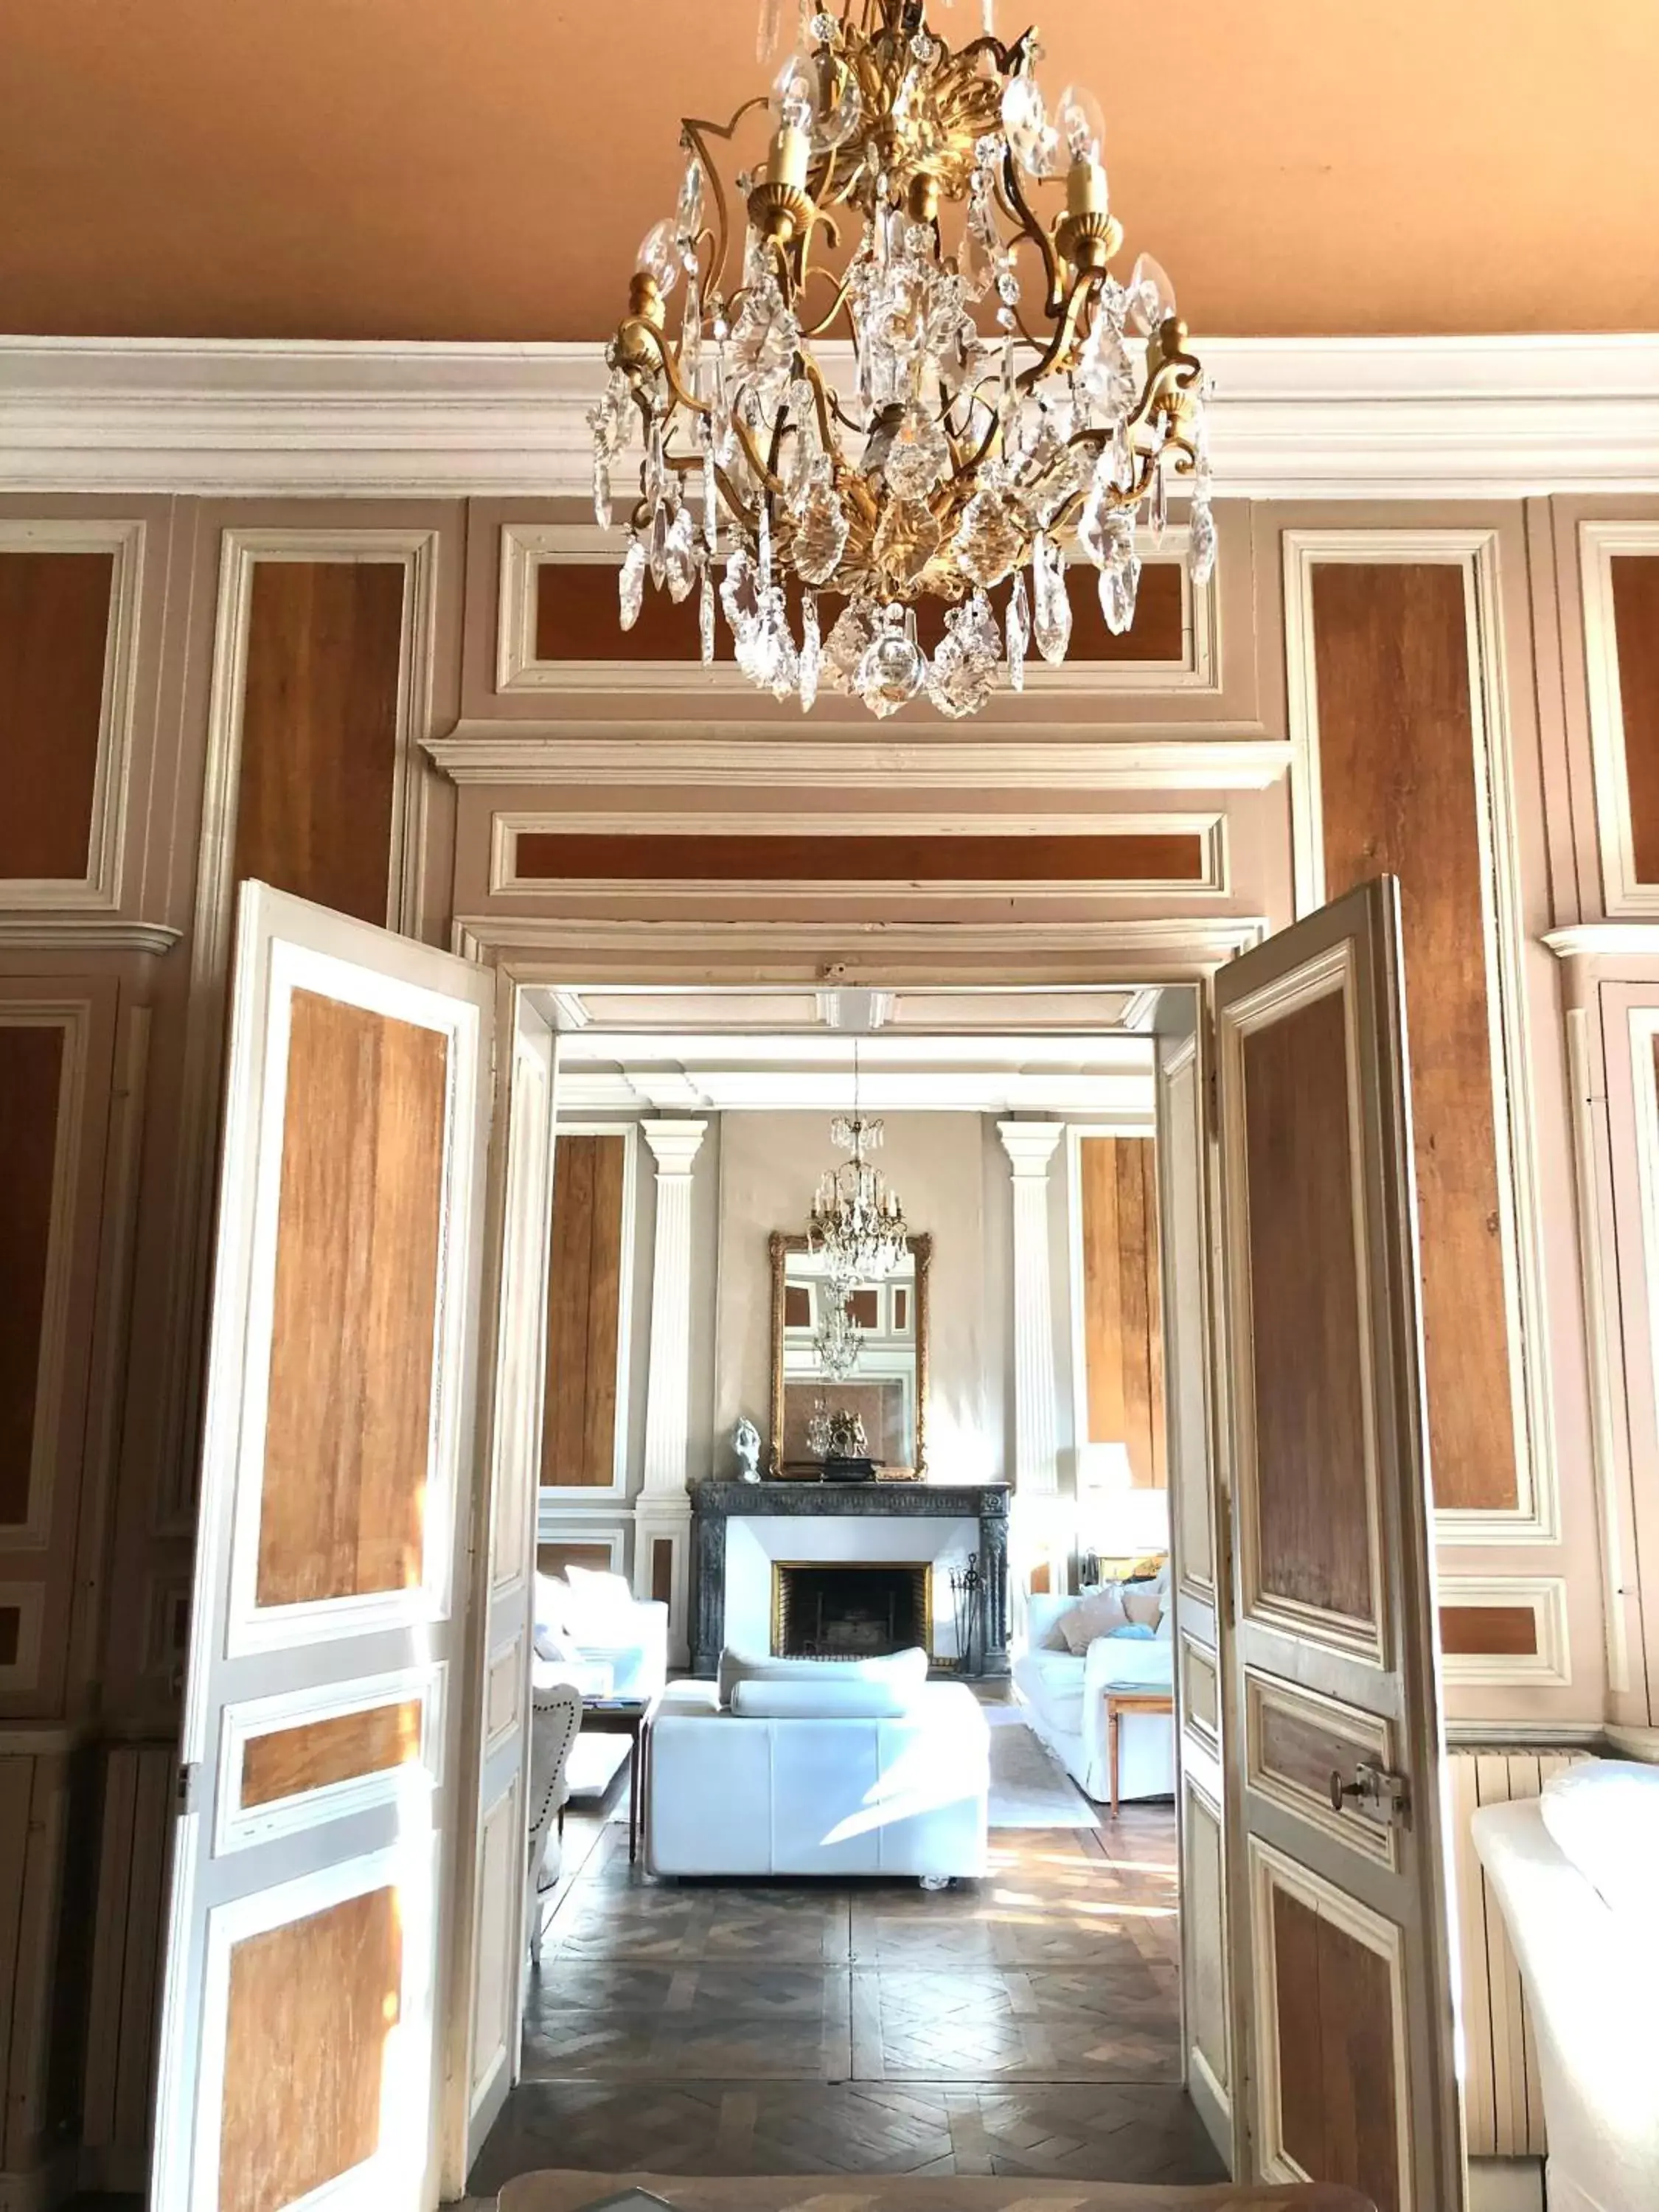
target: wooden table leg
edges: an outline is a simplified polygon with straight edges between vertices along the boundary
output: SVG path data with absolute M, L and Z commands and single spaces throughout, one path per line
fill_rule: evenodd
M 1120 1793 L 1119 1772 L 1120 1718 L 1115 1701 L 1109 1696 L 1107 1701 L 1108 1746 L 1111 1816 L 1115 1819 L 1118 1816 Z
M 636 1863 L 638 1832 L 640 1815 L 640 1781 L 641 1765 L 640 1749 L 642 1729 L 635 1729 L 632 1734 L 630 1747 L 629 1773 L 630 1802 L 629 1814 L 629 1865 Z

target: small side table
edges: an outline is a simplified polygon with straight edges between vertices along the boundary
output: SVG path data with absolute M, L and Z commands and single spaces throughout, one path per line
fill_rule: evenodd
M 639 1840 L 643 1830 L 643 1804 L 646 1765 L 644 1755 L 645 1740 L 657 1709 L 658 1698 L 583 1698 L 581 1729 L 595 1735 L 621 1735 L 629 1738 L 629 1843 L 630 1864 L 636 1861 Z
M 1110 1813 L 1115 1819 L 1118 1814 L 1120 1801 L 1119 1765 L 1121 1716 L 1128 1713 L 1173 1715 L 1172 1692 L 1146 1690 L 1105 1692 L 1108 1740 L 1108 1759 L 1110 1788 Z

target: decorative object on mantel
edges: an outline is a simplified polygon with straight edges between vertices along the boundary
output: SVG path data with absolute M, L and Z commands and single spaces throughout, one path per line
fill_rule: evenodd
M 761 1439 L 757 1425 L 745 1416 L 739 1419 L 733 1431 L 732 1443 L 738 1464 L 739 1480 L 755 1484 L 760 1480 L 759 1466 Z
M 1062 661 L 1072 629 L 1063 535 L 1095 566 L 1105 620 L 1115 634 L 1130 627 L 1138 582 L 1137 516 L 1161 536 L 1170 473 L 1194 485 L 1190 561 L 1200 581 L 1215 559 L 1198 363 L 1163 270 L 1143 253 L 1123 282 L 1110 273 L 1123 230 L 1109 209 L 1100 108 L 1086 89 L 1067 85 L 1051 110 L 1036 77 L 1036 33 L 1005 46 L 988 32 L 955 50 L 927 24 L 925 0 L 851 0 L 841 14 L 801 6 L 801 38 L 773 83 L 765 164 L 735 179 L 748 215 L 738 250 L 711 141 L 731 143 L 752 98 L 724 126 L 688 118 L 680 142 L 689 156 L 677 208 L 643 240 L 604 397 L 593 411 L 595 515 L 610 526 L 611 471 L 636 410 L 646 448 L 621 573 L 621 623 L 633 626 L 647 577 L 678 601 L 699 594 L 703 659 L 714 659 L 716 586 L 742 670 L 758 686 L 811 708 L 821 689 L 851 691 L 882 717 L 923 693 L 953 719 L 982 708 L 1002 673 L 1020 690 L 1029 651 Z M 844 326 L 855 356 L 853 389 L 836 392 L 813 345 Z M 948 601 L 945 637 L 928 658 L 918 641 L 915 603 L 924 595 Z M 818 591 L 845 603 L 823 635 Z M 1036 202 L 1063 179 L 1064 201 L 1040 215 Z M 679 334 L 669 331 L 669 300 L 681 289 Z M 852 252 L 843 269 L 831 258 L 846 229 Z M 1012 578 L 1000 620 L 988 592 Z M 981 302 L 994 316 L 994 337 L 975 320 Z
M 831 1298 L 838 1307 L 857 1283 L 883 1280 L 903 1262 L 910 1233 L 896 1193 L 865 1156 L 882 1146 L 885 1132 L 882 1120 L 866 1118 L 860 1111 L 859 1047 L 855 1037 L 853 1045 L 853 1109 L 850 1116 L 837 1116 L 830 1122 L 830 1141 L 848 1150 L 850 1158 L 822 1175 L 812 1200 L 806 1249 L 823 1261 Z

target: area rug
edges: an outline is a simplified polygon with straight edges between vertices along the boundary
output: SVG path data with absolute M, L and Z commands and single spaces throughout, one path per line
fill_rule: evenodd
M 989 1824 L 992 1829 L 1086 1828 L 1097 1825 L 1097 1812 L 1034 1731 L 1018 1706 L 988 1706 L 985 1715 L 991 1726 Z

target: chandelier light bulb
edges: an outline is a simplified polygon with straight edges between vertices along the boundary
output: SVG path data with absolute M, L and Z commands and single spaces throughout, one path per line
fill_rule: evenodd
M 617 517 L 640 555 L 623 563 L 623 617 L 633 620 L 646 581 L 697 604 L 707 661 L 717 605 L 726 612 L 739 671 L 778 698 L 849 695 L 881 718 L 923 701 L 949 717 L 977 712 L 998 690 L 1065 658 L 1072 630 L 1066 563 L 1091 562 L 1114 627 L 1133 620 L 1139 521 L 1160 532 L 1172 490 L 1190 494 L 1189 557 L 1195 583 L 1206 584 L 1217 554 L 1202 418 L 1202 375 L 1164 270 L 1144 252 L 1122 277 L 1123 227 L 1109 210 L 1101 106 L 1080 84 L 1045 98 L 1033 37 L 968 39 L 954 50 L 921 0 L 866 0 L 859 10 L 801 9 L 799 39 L 769 88 L 770 145 L 745 100 L 726 127 L 685 121 L 680 211 L 647 234 L 609 358 L 611 379 L 592 413 L 595 516 L 607 521 L 629 434 L 644 454 L 637 501 Z M 722 188 L 715 156 L 750 129 L 756 150 Z M 764 0 L 762 52 L 776 52 L 781 0 Z M 943 602 L 944 622 L 919 635 L 915 612 L 923 599 Z M 817 626 L 820 588 L 842 604 L 826 635 Z M 669 323 L 661 301 L 683 277 L 684 312 Z

